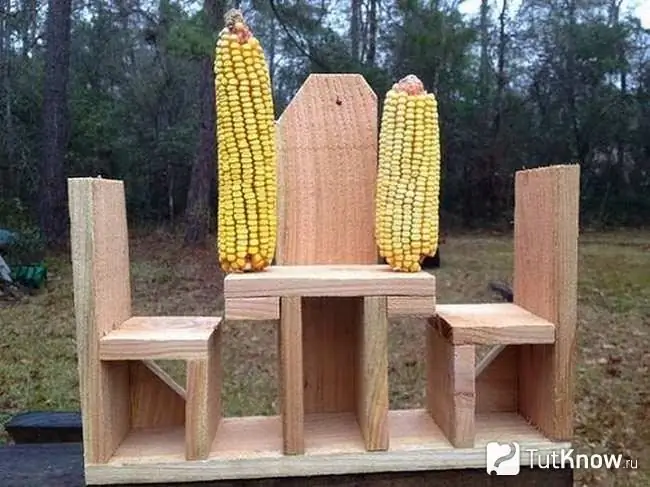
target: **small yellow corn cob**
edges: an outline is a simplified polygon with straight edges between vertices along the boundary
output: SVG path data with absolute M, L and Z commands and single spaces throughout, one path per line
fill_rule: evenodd
M 218 157 L 218 250 L 220 266 L 226 272 L 237 272 L 261 270 L 268 266 L 273 259 L 275 250 L 277 217 L 276 144 L 274 109 L 269 71 L 263 50 L 259 42 L 252 34 L 239 10 L 230 10 L 225 17 L 225 28 L 220 32 L 215 51 L 215 75 Z
M 382 115 L 379 145 L 378 179 L 377 183 L 375 235 L 380 254 L 394 271 L 416 272 L 422 269 L 420 265 L 425 256 L 434 255 L 438 245 L 438 224 L 440 173 L 440 150 L 437 103 L 434 95 L 426 92 L 422 83 L 417 77 L 410 75 L 397 82 L 387 94 Z

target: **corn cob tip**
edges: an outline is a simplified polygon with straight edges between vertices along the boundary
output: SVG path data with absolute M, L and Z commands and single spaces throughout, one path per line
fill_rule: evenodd
M 247 42 L 250 37 L 252 37 L 252 34 L 244 19 L 242 12 L 237 9 L 231 9 L 224 15 L 225 27 L 230 33 L 235 35 L 238 37 L 238 41 L 242 44 Z
M 410 95 L 417 95 L 424 94 L 425 92 L 424 86 L 421 80 L 416 76 L 412 74 L 406 76 L 393 85 L 393 90 L 400 92 L 404 92 Z
M 224 16 L 224 20 L 227 28 L 231 28 L 237 23 L 245 23 L 243 15 L 241 10 L 233 8 L 227 11 Z

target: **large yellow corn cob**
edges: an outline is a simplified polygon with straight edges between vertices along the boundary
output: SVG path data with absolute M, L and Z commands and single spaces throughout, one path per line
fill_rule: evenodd
M 273 259 L 276 241 L 277 202 L 276 163 L 276 143 L 273 101 L 269 71 L 263 50 L 259 42 L 252 34 L 238 10 L 230 10 L 225 17 L 226 27 L 220 32 L 215 52 L 215 74 L 218 156 L 218 249 L 220 266 L 226 272 L 239 272 L 265 269 Z
M 437 103 L 434 95 L 426 92 L 422 83 L 416 76 L 409 75 L 395 84 L 386 96 L 381 123 L 379 146 L 379 160 L 376 205 L 375 234 L 380 253 L 394 271 L 418 272 L 421 268 L 420 264 L 426 255 L 435 255 L 438 243 L 438 225 L 440 170 L 440 150 Z

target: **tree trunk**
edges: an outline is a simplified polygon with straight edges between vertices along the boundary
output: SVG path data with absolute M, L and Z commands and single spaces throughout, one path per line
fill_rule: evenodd
M 492 147 L 489 168 L 489 217 L 493 222 L 502 214 L 507 202 L 503 199 L 504 194 L 501 182 L 502 168 L 505 162 L 506 152 L 504 145 L 503 117 L 504 113 L 504 94 L 506 86 L 506 60 L 507 46 L 506 19 L 508 12 L 508 0 L 502 0 L 502 8 L 499 17 L 499 32 L 497 74 L 497 84 L 494 104 L 495 102 Z
M 351 47 L 351 57 L 356 61 L 360 61 L 361 51 L 361 30 L 362 22 L 361 18 L 362 12 L 362 0 L 352 0 L 351 5 L 350 31 Z
M 488 15 L 489 11 L 488 0 L 482 0 L 480 8 L 480 57 L 479 80 L 479 97 L 484 109 L 488 106 L 487 100 L 488 98 L 490 79 L 489 40 L 489 22 Z
M 204 244 L 210 228 L 211 209 L 209 204 L 211 192 L 210 186 L 215 180 L 216 168 L 215 91 L 214 82 L 213 59 L 212 55 L 206 55 L 201 61 L 200 102 L 200 116 L 201 122 L 197 155 L 194 162 L 188 192 L 186 210 L 186 229 L 184 241 L 185 245 L 192 246 Z M 216 31 L 216 27 L 225 14 L 225 0 L 204 0 L 204 11 L 208 26 Z
M 45 75 L 44 84 L 42 148 L 40 184 L 39 219 L 44 236 L 49 247 L 64 244 L 68 237 L 68 220 L 65 169 L 65 159 L 69 133 L 68 95 L 67 90 L 69 75 L 71 14 L 71 0 L 49 0 L 46 34 Z
M 368 19 L 368 33 L 366 57 L 366 63 L 371 66 L 375 66 L 376 54 L 377 31 L 378 19 L 377 4 L 379 0 L 369 0 Z

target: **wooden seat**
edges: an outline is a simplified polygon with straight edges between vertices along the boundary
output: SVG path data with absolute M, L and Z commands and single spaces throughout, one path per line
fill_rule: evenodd
M 130 384 L 131 389 L 138 390 L 142 400 L 135 404 L 148 407 L 151 402 L 147 395 L 160 398 L 169 410 L 175 410 L 173 417 L 168 423 L 178 426 L 185 425 L 185 459 L 190 460 L 199 460 L 207 458 L 220 421 L 220 317 L 132 317 L 100 339 L 99 346 L 99 360 L 113 362 L 128 361 L 133 379 Z M 187 360 L 186 390 L 180 387 L 154 364 L 145 362 L 155 359 Z M 149 385 L 153 381 L 156 387 Z
M 455 304 L 437 305 L 436 310 L 436 316 L 429 321 L 447 339 L 454 345 L 506 345 L 529 344 L 549 344 L 555 342 L 555 325 L 548 321 L 512 303 L 482 303 L 478 304 Z
M 555 325 L 512 303 L 481 303 L 477 304 L 449 304 L 436 306 L 436 315 L 430 319 L 427 329 L 428 379 L 428 408 L 432 416 L 454 446 L 458 448 L 474 447 L 475 442 L 476 400 L 476 345 L 494 345 L 500 348 L 506 345 L 551 344 L 555 341 Z
M 435 296 L 435 277 L 427 272 L 407 273 L 393 272 L 388 265 L 282 265 L 268 268 L 265 272 L 257 273 L 229 274 L 224 281 L 224 295 L 225 299 L 236 298 L 279 297 L 292 296 L 314 297 L 333 296 L 341 297 L 374 296 Z
M 132 317 L 100 339 L 99 348 L 100 360 L 128 360 L 171 359 L 182 360 L 203 359 L 208 357 L 210 346 L 210 340 L 221 321 L 221 317 L 143 317 Z

